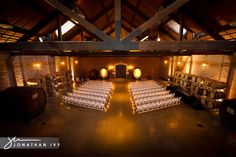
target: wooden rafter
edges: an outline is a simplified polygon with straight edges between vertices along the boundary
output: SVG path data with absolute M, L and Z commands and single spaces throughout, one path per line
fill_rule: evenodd
M 53 10 L 55 11 L 52 11 L 49 15 L 44 18 L 31 29 L 28 34 L 24 34 L 18 41 L 27 41 L 32 37 L 39 33 L 39 31 L 45 27 L 47 25 L 59 15 L 59 12 L 57 10 Z
M 186 16 L 188 17 L 197 23 L 203 30 L 205 32 L 213 38 L 213 39 L 218 40 L 226 40 L 220 35 L 219 35 L 217 31 L 211 28 L 209 28 L 208 24 L 206 24 L 212 22 L 209 19 L 207 20 L 206 21 L 201 18 L 200 18 L 195 15 L 190 11 L 185 8 L 183 10 L 182 8 L 182 13 Z M 205 14 L 204 16 L 206 16 Z
M 88 21 L 84 19 L 78 15 L 74 12 L 72 12 L 72 11 L 57 0 L 46 0 L 47 2 L 59 10 L 65 15 L 71 18 L 71 20 L 76 21 L 76 23 L 77 23 L 93 34 L 97 36 L 99 38 L 105 41 L 111 41 L 112 39 L 111 37 L 107 35 L 95 26 Z
M 147 30 L 155 26 L 160 25 L 163 21 L 164 20 L 172 13 L 185 4 L 190 0 L 177 0 L 170 5 L 164 9 L 160 10 L 158 10 L 156 14 L 150 19 L 143 24 L 137 28 L 132 32 L 125 37 L 122 41 L 124 41 L 124 42 L 133 40 L 133 39 Z

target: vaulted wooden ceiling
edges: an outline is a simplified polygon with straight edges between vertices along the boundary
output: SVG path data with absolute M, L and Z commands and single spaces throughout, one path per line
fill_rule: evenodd
M 236 0 L 191 0 L 191 1 L 170 15 L 169 18 L 157 27 L 144 32 L 144 33 L 137 37 L 137 40 L 140 40 L 147 36 L 149 37 L 145 40 L 155 40 L 159 37 L 160 39 L 166 41 L 181 40 L 232 40 L 236 39 Z M 49 4 L 44 0 L 2 0 L 0 3 L 0 42 L 34 41 L 38 41 L 38 38 L 42 36 L 50 36 L 49 40 L 57 40 L 57 37 L 54 32 L 58 29 L 58 26 L 71 19 Z M 90 22 L 107 34 L 114 37 L 114 0 L 58 0 L 61 2 L 67 7 L 83 16 L 86 20 Z M 139 26 L 152 17 L 160 9 L 167 6 L 173 2 L 173 0 L 121 0 L 121 37 L 125 36 Z M 98 38 L 79 25 L 76 26 L 63 35 L 63 40 L 81 41 L 84 40 L 99 40 Z M 186 34 L 182 37 L 170 27 L 171 21 L 181 25 L 187 30 Z M 7 25 L 11 27 L 6 28 Z

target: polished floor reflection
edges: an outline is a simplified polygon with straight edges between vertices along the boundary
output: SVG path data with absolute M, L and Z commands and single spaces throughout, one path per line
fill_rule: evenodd
M 120 79 L 114 81 L 114 85 L 115 89 L 111 101 L 111 106 L 107 112 L 95 111 L 74 106 L 69 106 L 62 104 L 56 99 L 50 99 L 46 111 L 37 118 L 28 123 L 2 123 L 0 132 L 2 136 L 50 137 L 60 137 L 61 146 L 59 150 L 33 150 L 27 151 L 17 150 L 10 152 L 0 152 L 0 156 L 6 156 L 10 154 L 20 156 L 30 156 L 30 153 L 35 153 L 36 156 L 48 155 L 67 156 L 147 156 L 234 156 L 232 147 L 226 147 L 230 144 L 226 141 L 234 133 L 223 126 L 217 114 L 213 114 L 206 111 L 196 111 L 189 106 L 184 104 L 169 108 L 159 110 L 154 112 L 142 114 L 133 114 L 128 89 L 128 81 Z

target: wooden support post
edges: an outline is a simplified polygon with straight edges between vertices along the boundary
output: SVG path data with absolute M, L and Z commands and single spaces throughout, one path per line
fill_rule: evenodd
M 234 83 L 234 76 L 236 72 L 236 52 L 234 52 L 231 56 L 230 66 L 229 68 L 227 80 L 226 83 L 227 81 L 226 97 L 228 99 L 236 98 L 236 92 L 235 92 L 236 90 L 231 88 L 235 88 L 236 85 Z
M 62 35 L 61 22 L 60 16 L 59 15 L 57 21 L 58 19 L 58 41 L 62 41 L 63 40 Z
M 182 41 L 183 37 L 183 28 L 184 30 L 183 25 L 184 20 L 183 17 L 184 19 L 183 14 L 181 14 L 180 17 L 180 22 L 179 26 L 180 24 L 179 36 L 179 40 Z
M 121 29 L 121 0 L 114 0 L 114 14 L 115 18 L 114 16 L 115 22 L 115 37 L 116 41 L 120 41 Z
M 190 63 L 189 74 L 193 73 L 192 72 L 192 68 L 193 60 L 193 56 L 191 54 L 190 59 Z

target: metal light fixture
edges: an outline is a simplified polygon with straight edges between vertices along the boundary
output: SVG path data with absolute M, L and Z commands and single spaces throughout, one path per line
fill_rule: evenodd
M 141 77 L 142 73 L 140 69 L 136 68 L 135 70 L 134 68 L 133 75 L 136 79 L 139 79 Z

